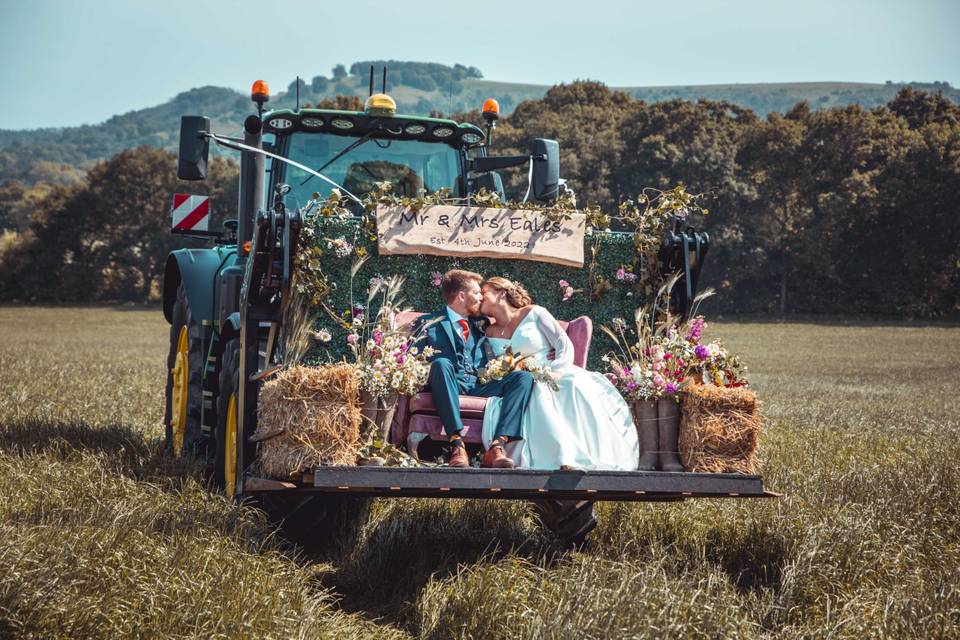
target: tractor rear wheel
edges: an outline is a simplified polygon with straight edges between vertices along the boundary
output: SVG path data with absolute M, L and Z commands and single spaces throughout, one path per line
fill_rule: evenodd
M 534 510 L 543 525 L 557 536 L 563 548 L 568 549 L 581 549 L 586 545 L 589 533 L 597 526 L 593 501 L 559 500 L 539 500 L 532 502 Z
M 245 407 L 240 407 L 239 400 L 240 341 L 238 336 L 224 343 L 219 361 L 219 391 L 217 399 L 216 453 L 215 457 L 213 482 L 215 487 L 222 489 L 228 497 L 236 497 L 238 480 L 254 458 L 254 445 L 244 440 L 244 460 L 239 459 L 238 452 L 240 412 L 244 411 L 245 421 L 244 430 L 247 438 L 254 432 L 255 426 L 254 404 L 255 384 L 248 384 L 245 395 Z
M 202 434 L 201 429 L 202 390 L 204 363 L 202 328 L 200 321 L 194 317 L 182 283 L 178 288 L 177 297 L 172 308 L 169 351 L 167 361 L 166 398 L 164 423 L 165 427 L 165 447 L 177 457 L 197 453 Z

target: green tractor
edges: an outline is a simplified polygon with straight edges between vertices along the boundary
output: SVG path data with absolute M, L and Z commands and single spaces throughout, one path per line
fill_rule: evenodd
M 240 152 L 240 192 L 237 219 L 225 221 L 223 233 L 201 232 L 216 239 L 213 247 L 175 250 L 167 259 L 163 282 L 163 312 L 171 326 L 165 411 L 166 442 L 173 454 L 204 457 L 213 469 L 213 482 L 230 497 L 287 495 L 294 509 L 309 511 L 344 496 L 417 496 L 534 499 L 547 525 L 568 542 L 582 542 L 593 523 L 592 500 L 677 500 L 695 496 L 768 496 L 758 476 L 650 472 L 607 474 L 592 471 L 577 476 L 481 469 L 460 470 L 436 469 L 339 468 L 317 469 L 300 483 L 278 482 L 251 476 L 257 445 L 250 440 L 256 426 L 259 384 L 277 368 L 276 349 L 303 224 L 301 207 L 338 189 L 346 201 L 356 204 L 379 183 L 390 182 L 396 194 L 414 196 L 443 189 L 469 206 L 473 195 L 481 191 L 503 193 L 499 169 L 528 165 L 530 195 L 538 202 L 551 202 L 566 188 L 559 175 L 559 145 L 553 140 L 535 139 L 527 156 L 489 157 L 489 142 L 499 116 L 495 100 L 484 104 L 485 129 L 443 118 L 397 115 L 395 103 L 385 92 L 374 94 L 371 68 L 370 95 L 362 111 L 307 109 L 263 111 L 270 96 L 265 82 L 256 81 L 250 94 L 257 111 L 243 121 L 243 138 L 215 134 L 205 116 L 182 116 L 177 177 L 187 180 L 204 180 L 210 142 Z M 663 254 L 671 269 L 683 272 L 681 305 L 692 299 L 707 240 L 703 233 L 673 233 Z M 543 274 L 552 273 L 550 264 L 542 264 Z M 196 233 L 181 225 L 180 233 Z

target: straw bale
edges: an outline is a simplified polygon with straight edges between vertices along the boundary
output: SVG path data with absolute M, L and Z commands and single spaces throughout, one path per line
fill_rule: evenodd
M 316 465 L 354 465 L 361 418 L 359 403 L 359 381 L 354 367 L 348 363 L 318 367 L 296 366 L 281 372 L 261 386 L 258 412 L 258 423 L 254 438 L 259 441 L 261 470 L 266 476 L 281 479 L 291 479 Z
M 694 386 L 684 391 L 682 398 L 682 420 L 679 438 L 679 449 L 684 466 L 690 471 L 699 472 L 757 474 L 758 464 L 755 456 L 762 425 L 759 409 L 760 403 L 753 391 L 746 388 L 727 388 L 709 384 Z

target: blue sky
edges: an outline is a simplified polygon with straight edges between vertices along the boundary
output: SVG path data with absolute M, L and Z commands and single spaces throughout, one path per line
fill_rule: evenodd
M 297 76 L 329 75 L 334 64 L 379 58 L 457 63 L 478 67 L 488 79 L 547 84 L 590 78 L 615 86 L 820 81 L 947 81 L 960 86 L 960 0 L 792 0 L 696 0 L 665 2 L 605 0 L 544 3 L 495 0 L 468 3 L 274 0 L 270 2 L 191 0 L 146 1 L 142 0 L 8 0 L 0 21 L 0 83 L 9 102 L 0 114 L 0 128 L 14 129 L 99 123 L 115 114 L 160 104 L 180 92 L 207 84 L 247 90 L 254 79 L 264 78 L 278 91 Z

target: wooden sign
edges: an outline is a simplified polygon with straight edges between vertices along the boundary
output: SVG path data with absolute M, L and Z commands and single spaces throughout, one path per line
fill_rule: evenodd
M 415 255 L 422 254 L 459 257 L 484 257 L 498 259 L 517 259 L 537 261 L 580 267 L 584 264 L 585 215 L 578 213 L 573 214 L 570 220 L 552 221 L 537 211 L 459 206 L 428 206 L 416 212 L 403 208 L 380 205 L 376 210 L 379 255 Z

